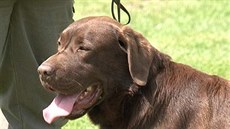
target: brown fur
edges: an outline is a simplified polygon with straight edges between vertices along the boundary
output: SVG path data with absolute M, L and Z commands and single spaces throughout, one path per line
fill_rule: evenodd
M 123 26 L 117 22 L 107 17 L 88 17 L 71 24 L 61 35 L 59 40 L 60 44 L 58 49 L 58 53 L 52 56 L 41 65 L 46 65 L 52 67 L 52 73 L 46 81 L 52 87 L 45 87 L 53 90 L 68 94 L 76 92 L 83 89 L 94 82 L 100 82 L 103 88 L 103 99 L 88 112 L 88 114 L 93 123 L 99 125 L 101 129 L 230 129 L 230 82 L 220 77 L 209 75 L 194 69 L 188 66 L 171 61 L 170 57 L 160 52 L 150 45 L 150 44 L 144 37 L 127 26 Z M 83 50 L 80 46 L 84 46 Z

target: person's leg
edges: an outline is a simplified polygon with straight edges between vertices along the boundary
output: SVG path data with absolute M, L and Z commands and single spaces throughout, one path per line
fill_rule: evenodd
M 12 0 L 1 0 L 0 3 L 0 36 L 0 106 L 1 108 L 4 103 L 2 98 L 6 98 L 5 97 L 7 93 L 7 87 L 3 86 L 3 83 L 7 81 L 1 80 L 2 76 L 5 76 L 1 73 L 3 73 L 3 67 L 2 69 L 3 60 L 4 54 L 5 56 L 6 49 L 5 49 L 7 44 L 6 43 L 6 42 L 8 31 L 10 21 L 10 17 L 13 9 L 14 1 Z M 3 129 L 7 129 L 8 127 L 8 123 L 2 113 L 2 111 L 0 111 L 0 127 Z
M 16 129 L 43 129 L 60 128 L 64 121 L 59 121 L 51 125 L 49 125 L 43 120 L 42 111 L 51 101 L 54 96 L 43 89 L 39 80 L 37 72 L 37 68 L 40 63 L 56 51 L 57 47 L 56 43 L 59 33 L 72 22 L 72 0 L 18 0 L 15 4 L 12 12 L 9 30 L 9 36 L 8 36 L 6 49 L 1 66 L 0 77 L 0 84 L 9 89 L 3 93 L 5 97 L 1 100 L 2 102 L 1 108 L 9 123 L 11 128 Z

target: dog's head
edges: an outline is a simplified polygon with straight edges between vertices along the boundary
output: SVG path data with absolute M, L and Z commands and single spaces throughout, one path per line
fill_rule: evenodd
M 57 93 L 57 97 L 53 101 L 51 105 L 43 112 L 46 120 L 49 124 L 58 117 L 63 117 L 71 119 L 80 117 L 86 113 L 96 105 L 101 103 L 105 99 L 109 97 L 117 91 L 120 90 L 128 90 L 130 85 L 134 83 L 138 86 L 142 86 L 146 85 L 149 73 L 150 66 L 153 59 L 153 49 L 146 39 L 140 34 L 108 17 L 88 17 L 75 22 L 69 26 L 62 32 L 58 41 L 58 52 L 50 57 L 39 66 L 38 70 L 41 82 L 45 88 Z

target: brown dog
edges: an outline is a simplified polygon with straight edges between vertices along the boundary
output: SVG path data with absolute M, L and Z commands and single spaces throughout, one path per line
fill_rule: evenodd
M 64 117 L 68 119 L 73 119 L 78 118 L 87 113 L 92 121 L 94 123 L 99 125 L 101 129 L 230 129 L 230 82 L 222 78 L 205 74 L 186 65 L 176 63 L 170 60 L 170 57 L 160 52 L 151 46 L 149 42 L 140 34 L 128 27 L 120 24 L 112 19 L 105 17 L 88 17 L 75 22 L 65 29 L 62 33 L 58 41 L 58 52 L 49 58 L 39 66 L 38 71 L 40 75 L 40 80 L 45 88 L 57 93 L 57 96 L 49 107 L 44 110 L 44 118 L 49 123 L 60 117 Z

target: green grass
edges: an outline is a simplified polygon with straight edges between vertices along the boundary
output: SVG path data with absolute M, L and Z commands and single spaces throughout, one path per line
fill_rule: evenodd
M 155 47 L 161 51 L 170 55 L 174 61 L 183 63 L 210 74 L 214 74 L 230 79 L 230 6 L 230 2 L 226 1 L 205 0 L 201 1 L 189 0 L 191 1 L 183 0 L 174 1 L 164 0 L 121 0 L 121 1 L 129 11 L 132 17 L 132 20 L 130 26 L 137 31 L 142 33 L 152 44 Z M 111 0 L 77 0 L 75 3 L 75 8 L 76 12 L 74 16 L 76 20 L 86 16 L 97 15 L 104 15 L 111 16 L 110 5 Z M 85 115 L 85 117 L 72 121 L 65 125 L 62 129 L 97 129 L 97 127 L 93 126 Z M 127 20 L 126 16 L 122 15 L 123 23 Z

